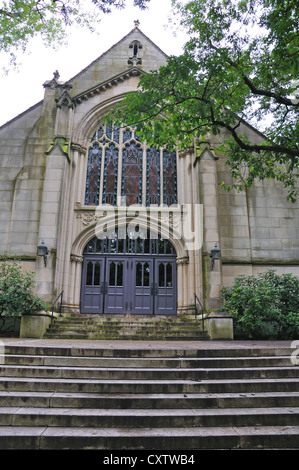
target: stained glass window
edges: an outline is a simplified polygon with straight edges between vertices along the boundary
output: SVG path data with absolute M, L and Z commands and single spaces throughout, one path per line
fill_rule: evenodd
M 176 152 L 165 149 L 163 151 L 158 148 L 148 147 L 136 133 L 135 128 L 100 124 L 98 128 L 93 134 L 88 152 L 88 159 L 85 198 L 85 205 L 93 205 L 106 204 L 117 205 L 118 195 L 126 205 L 141 204 L 145 201 L 146 206 L 163 204 L 170 205 L 177 203 L 177 183 Z M 117 192 L 119 187 L 119 195 Z
M 116 205 L 117 191 L 117 179 L 118 157 L 118 149 L 112 144 L 107 148 L 105 150 L 105 162 L 104 169 L 103 192 L 103 201 L 102 199 L 103 204 L 107 204 Z
M 163 202 L 168 206 L 172 205 L 177 203 L 177 192 L 176 157 L 176 152 L 167 149 L 163 151 Z
M 155 255 L 160 254 L 166 256 L 176 254 L 175 249 L 171 242 L 167 239 L 163 239 L 160 235 L 153 239 L 150 231 L 146 231 L 142 234 L 145 238 L 135 237 L 128 225 L 127 227 L 117 228 L 115 232 L 111 232 L 108 237 L 100 240 L 96 237 L 91 240 L 86 246 L 84 250 L 84 254 L 96 254 L 94 253 L 114 255 L 123 254 L 150 254 Z
M 126 198 L 126 205 L 139 204 L 143 203 L 142 202 L 142 148 L 134 142 L 132 142 L 124 148 L 123 153 L 122 181 L 122 196 Z
M 100 180 L 101 168 L 102 150 L 100 149 L 98 144 L 94 144 L 92 148 L 89 151 L 88 157 L 87 178 L 86 186 L 85 205 L 99 205 L 99 192 Z
M 153 204 L 160 205 L 160 150 L 158 149 L 151 148 L 147 150 L 147 167 L 146 190 L 146 205 L 149 206 Z

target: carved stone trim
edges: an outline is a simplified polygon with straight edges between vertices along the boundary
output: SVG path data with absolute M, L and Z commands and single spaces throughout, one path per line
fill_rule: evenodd
M 183 220 L 183 214 L 181 213 L 177 214 L 169 213 L 170 214 L 162 215 L 161 217 L 161 221 L 166 224 L 170 227 L 175 228 L 180 228 L 181 224 L 181 220 Z
M 177 258 L 176 263 L 178 265 L 184 265 L 189 264 L 189 257 L 187 256 L 181 258 Z
M 71 254 L 70 257 L 71 261 L 82 263 L 83 263 L 83 256 L 79 255 Z
M 77 152 L 83 155 L 85 155 L 87 151 L 86 147 L 82 146 L 79 144 L 75 143 L 71 143 L 71 149 L 75 151 L 79 151 Z
M 74 98 L 74 103 L 79 104 L 85 101 L 94 96 L 98 95 L 103 92 L 117 85 L 127 79 L 133 76 L 140 76 L 144 72 L 137 67 L 133 66 L 132 68 L 127 71 L 116 76 L 89 90 L 79 95 Z
M 71 97 L 70 96 L 69 92 L 66 89 L 57 101 L 56 99 L 57 105 L 57 107 L 60 108 L 63 106 L 67 106 L 69 108 L 73 108 L 74 106 L 74 104 Z

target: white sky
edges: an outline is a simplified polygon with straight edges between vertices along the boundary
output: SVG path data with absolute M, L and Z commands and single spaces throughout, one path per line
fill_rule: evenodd
M 0 126 L 18 115 L 44 98 L 44 92 L 43 83 L 53 78 L 54 70 L 59 70 L 61 81 L 67 81 L 78 73 L 132 30 L 134 26 L 134 20 L 138 19 L 140 23 L 139 28 L 168 55 L 179 55 L 182 51 L 182 47 L 187 38 L 181 33 L 174 36 L 172 27 L 168 25 L 168 20 L 171 10 L 171 0 L 151 0 L 148 9 L 144 11 L 132 6 L 133 0 L 127 0 L 128 7 L 123 10 L 117 10 L 110 14 L 102 15 L 102 20 L 99 26 L 99 34 L 93 34 L 83 29 L 72 28 L 68 42 L 68 46 L 55 51 L 42 45 L 40 39 L 33 40 L 30 45 L 30 53 L 19 56 L 21 63 L 17 72 L 11 70 L 7 76 L 0 75 Z

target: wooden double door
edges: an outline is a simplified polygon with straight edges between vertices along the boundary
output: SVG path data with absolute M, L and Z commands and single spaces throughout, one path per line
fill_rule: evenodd
M 110 255 L 86 253 L 84 256 L 82 276 L 81 297 L 81 313 L 98 314 L 135 314 L 172 315 L 177 313 L 177 290 L 176 255 L 144 255 L 128 254 L 120 255 L 116 254 Z

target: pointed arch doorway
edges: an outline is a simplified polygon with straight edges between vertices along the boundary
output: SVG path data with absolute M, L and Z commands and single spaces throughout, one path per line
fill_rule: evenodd
M 156 235 L 151 237 L 148 230 L 146 238 L 137 237 L 120 229 L 115 231 L 112 236 L 100 239 L 95 237 L 86 245 L 83 254 L 83 263 L 80 308 L 81 313 L 90 314 L 173 315 L 177 314 L 177 287 L 176 252 L 170 241 Z

